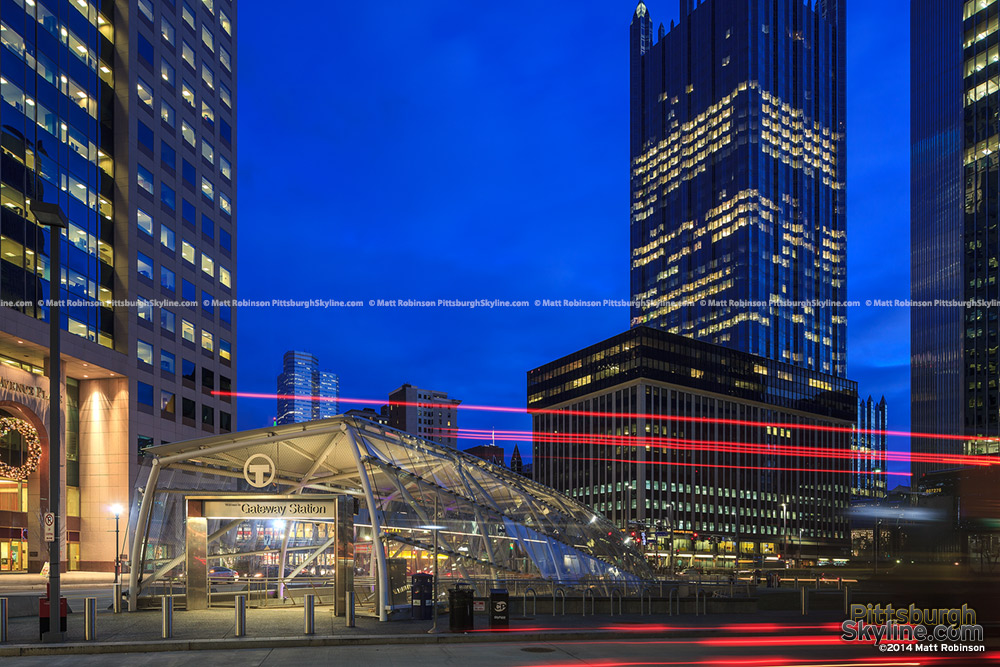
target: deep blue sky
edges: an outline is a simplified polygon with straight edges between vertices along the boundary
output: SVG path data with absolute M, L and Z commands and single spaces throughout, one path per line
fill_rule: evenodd
M 250 299 L 496 298 L 534 300 L 538 298 L 627 299 L 629 291 L 628 29 L 634 2 L 469 3 L 444 1 L 351 3 L 311 1 L 296 11 L 276 12 L 272 3 L 244 0 L 239 17 L 239 297 Z M 367 308 L 239 310 L 239 390 L 272 393 L 285 349 L 309 349 L 340 377 L 342 396 L 380 399 L 403 382 L 446 391 L 470 404 L 525 406 L 525 371 L 628 328 L 628 309 L 416 310 Z M 852 299 L 908 297 L 908 2 L 848 4 L 848 200 L 849 294 Z M 891 429 L 909 430 L 908 311 L 859 307 L 849 312 L 849 373 L 864 394 L 887 395 Z M 462 428 L 531 429 L 527 416 L 462 412 Z M 239 428 L 265 426 L 275 414 L 274 401 L 241 399 Z M 655 23 L 676 18 L 677 0 L 651 0 L 647 5 Z M 886 25 L 895 26 L 891 48 L 885 42 Z

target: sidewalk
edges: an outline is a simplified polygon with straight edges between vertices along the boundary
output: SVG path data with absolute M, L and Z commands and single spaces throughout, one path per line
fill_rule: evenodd
M 118 614 L 99 612 L 96 619 L 97 641 L 84 642 L 84 618 L 81 612 L 68 617 L 67 644 L 42 644 L 38 639 L 38 618 L 10 619 L 8 645 L 0 645 L 0 656 L 212 650 L 240 648 L 277 648 L 297 646 L 320 646 L 564 640 L 569 639 L 629 639 L 641 636 L 683 638 L 714 636 L 833 633 L 840 620 L 836 614 L 821 612 L 805 617 L 788 612 L 776 612 L 753 617 L 752 622 L 746 615 L 676 616 L 584 616 L 576 615 L 512 617 L 508 631 L 490 631 L 486 615 L 477 615 L 473 633 L 449 633 L 449 616 L 443 615 L 439 618 L 437 634 L 428 634 L 432 621 L 401 620 L 382 623 L 373 618 L 357 617 L 355 628 L 346 628 L 343 617 L 333 617 L 328 606 L 316 609 L 316 635 L 304 635 L 303 608 L 247 609 L 247 637 L 234 638 L 235 611 L 231 609 L 174 612 L 172 640 L 161 639 L 161 612 L 151 611 Z

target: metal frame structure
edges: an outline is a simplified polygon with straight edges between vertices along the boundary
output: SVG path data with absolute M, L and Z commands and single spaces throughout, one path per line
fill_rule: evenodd
M 136 609 L 139 597 L 184 562 L 184 533 L 183 500 L 188 495 L 251 493 L 278 495 L 319 493 L 349 495 L 359 499 L 354 539 L 372 543 L 371 573 L 377 584 L 376 613 L 386 621 L 390 609 L 389 554 L 409 553 L 416 561 L 411 569 L 432 569 L 422 561 L 433 549 L 433 535 L 425 527 L 436 504 L 441 507 L 433 522 L 437 525 L 443 579 L 492 582 L 505 578 L 574 581 L 585 584 L 645 579 L 653 575 L 644 558 L 607 519 L 563 495 L 508 470 L 465 453 L 360 418 L 340 416 L 331 419 L 267 428 L 148 448 L 148 475 L 135 507 L 128 588 L 130 610 Z M 218 557 L 224 542 L 233 540 L 241 520 L 219 520 L 208 523 L 209 558 Z M 255 488 L 243 467 L 257 454 L 264 454 L 274 462 L 273 480 L 263 488 Z M 289 550 L 290 527 L 281 540 L 279 574 L 283 584 L 303 572 L 302 564 L 286 576 L 285 561 Z M 324 541 L 308 548 L 310 561 L 329 545 Z M 158 558 L 150 556 L 150 547 L 163 546 L 171 555 Z

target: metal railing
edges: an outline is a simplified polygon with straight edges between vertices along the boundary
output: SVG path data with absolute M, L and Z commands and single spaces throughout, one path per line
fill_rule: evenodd
M 616 588 L 611 591 L 609 602 L 610 614 L 612 616 L 614 616 L 614 604 L 617 594 L 618 604 L 618 609 L 619 615 L 623 615 L 622 598 L 622 594 L 620 590 Z
M 555 616 L 556 614 L 556 605 L 555 603 L 557 594 L 561 597 L 562 603 L 562 615 L 565 615 L 566 611 L 566 599 L 565 590 L 560 587 L 553 590 L 552 601 L 552 615 Z
M 535 589 L 532 587 L 526 587 L 523 593 L 522 602 L 522 615 L 527 617 L 527 613 L 526 609 L 528 592 L 530 593 L 532 598 L 533 606 L 532 616 L 537 616 L 537 595 Z

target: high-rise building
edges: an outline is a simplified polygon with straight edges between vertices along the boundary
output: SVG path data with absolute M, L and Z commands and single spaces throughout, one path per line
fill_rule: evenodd
M 885 497 L 887 490 L 886 474 L 887 430 L 887 415 L 886 402 L 884 396 L 877 402 L 869 395 L 867 399 L 859 398 L 856 424 L 852 445 L 853 452 L 852 463 L 853 467 L 851 495 L 852 500 L 869 499 L 879 499 Z
M 38 458 L 49 456 L 47 386 L 49 309 L 44 300 L 56 296 L 69 302 L 60 310 L 65 401 L 63 451 L 51 453 L 64 459 L 64 559 L 70 569 L 112 570 L 116 549 L 110 504 L 131 504 L 141 451 L 150 445 L 234 430 L 236 314 L 224 301 L 235 298 L 236 259 L 236 0 L 116 0 L 99 4 L 88 0 L 12 0 L 3 5 L 0 77 L 3 175 L 0 202 L 0 413 L 4 420 L 0 440 L 0 552 L 0 570 L 38 570 L 47 558 L 38 519 L 47 507 L 48 473 Z M 49 230 L 38 225 L 31 211 L 32 200 L 61 205 L 70 225 L 62 234 L 61 290 L 50 290 Z
M 277 424 L 295 423 L 328 418 L 338 415 L 339 380 L 336 374 L 326 371 L 320 370 L 318 358 L 308 352 L 288 351 L 283 355 L 283 369 L 277 378 Z
M 515 443 L 511 457 L 509 466 L 512 471 L 519 474 L 522 474 L 524 467 L 523 461 L 517 443 Z
M 499 466 L 505 466 L 505 452 L 504 448 L 493 444 L 482 444 L 463 450 L 467 453 Z
M 423 389 L 408 384 L 404 384 L 390 393 L 387 414 L 391 427 L 452 447 L 457 447 L 457 408 L 462 400 L 449 398 L 446 392 Z
M 631 21 L 631 258 L 632 326 L 646 325 L 840 377 L 846 374 L 846 329 L 845 118 L 845 0 L 802 2 L 759 0 L 680 0 L 680 22 L 656 28 L 645 5 L 640 2 Z
M 1000 132 L 994 119 L 1000 79 L 997 32 L 997 3 L 993 0 L 913 0 L 911 8 L 911 298 L 916 303 L 911 312 L 911 430 L 916 434 L 981 437 L 968 440 L 913 436 L 910 447 L 915 454 L 997 454 L 1000 450 L 1000 371 L 998 364 L 998 339 L 1000 328 L 996 307 L 984 302 L 1000 298 L 1000 245 L 997 241 L 997 224 L 1000 201 Z M 954 466 L 918 460 L 911 464 L 914 482 L 929 471 Z
M 856 382 L 647 327 L 639 326 L 527 372 L 527 407 L 532 416 L 534 478 L 603 514 L 623 529 L 638 525 L 663 537 L 659 551 L 672 554 L 675 567 L 712 560 L 721 568 L 785 557 L 810 563 L 849 557 L 850 535 L 845 512 L 851 487 L 851 432 L 858 408 Z

